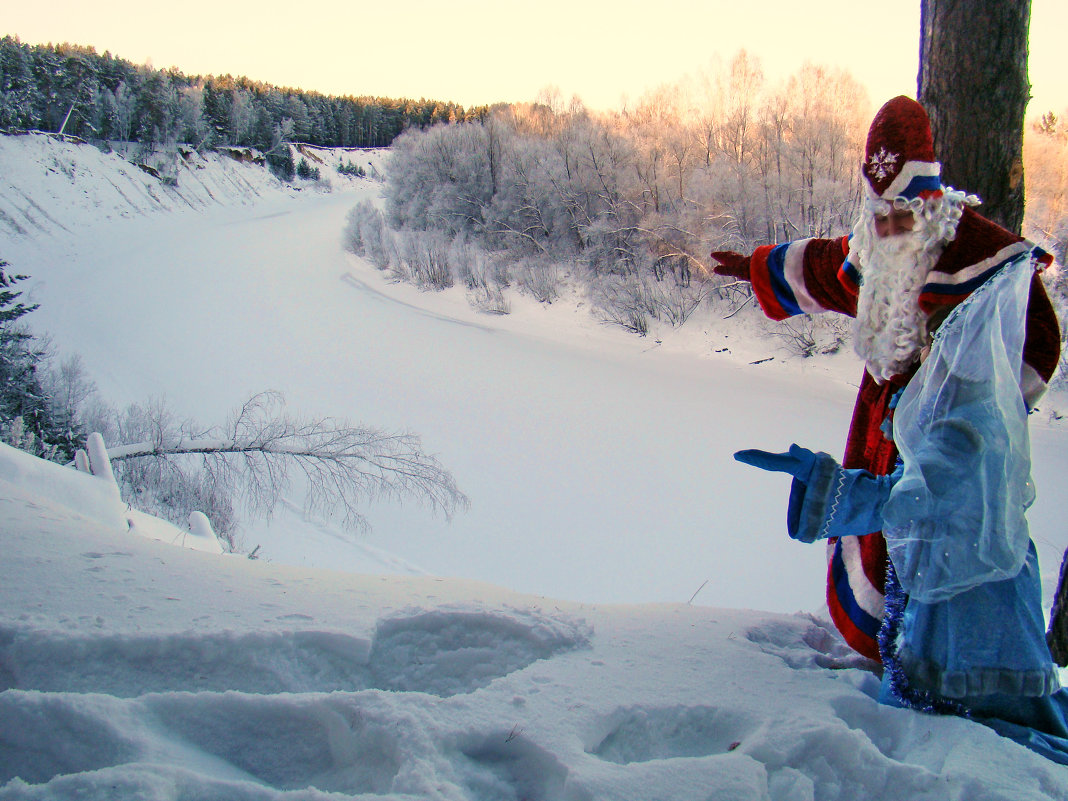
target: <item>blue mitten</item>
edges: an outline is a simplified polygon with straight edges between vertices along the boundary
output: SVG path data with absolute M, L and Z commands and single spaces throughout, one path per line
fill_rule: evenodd
M 775 453 L 754 449 L 743 450 L 735 453 L 734 458 L 738 461 L 767 471 L 788 473 L 802 483 L 808 483 L 816 460 L 816 454 L 811 451 L 793 443 L 787 453 Z

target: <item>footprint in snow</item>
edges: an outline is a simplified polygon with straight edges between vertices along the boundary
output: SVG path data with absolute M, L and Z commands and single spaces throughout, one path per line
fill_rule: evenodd
M 779 658 L 792 669 L 834 669 L 857 668 L 874 672 L 880 672 L 878 664 L 854 652 L 828 624 L 804 613 L 795 616 L 769 619 L 747 630 L 744 637 L 765 653 Z
M 477 612 L 437 610 L 379 621 L 368 662 L 374 687 L 387 690 L 424 692 L 445 697 L 474 691 L 486 686 L 495 679 L 521 669 L 537 661 L 588 644 L 590 633 L 583 624 L 545 617 L 532 612 Z
M 602 722 L 604 733 L 588 751 L 603 760 L 618 764 L 626 764 L 676 758 L 704 757 L 731 752 L 743 744 L 746 737 L 760 725 L 760 721 L 740 711 L 703 706 L 652 708 L 638 706 L 619 709 Z

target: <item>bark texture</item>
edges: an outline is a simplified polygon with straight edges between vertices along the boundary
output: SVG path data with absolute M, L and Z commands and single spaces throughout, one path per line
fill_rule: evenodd
M 1047 635 L 1047 640 L 1054 662 L 1062 667 L 1068 667 L 1068 551 L 1066 550 L 1061 566 L 1060 578 L 1052 609 L 1050 626 Z
M 1025 109 L 1030 96 L 1027 68 L 1031 0 L 921 0 L 920 70 L 918 78 L 919 100 L 929 114 L 937 154 L 943 166 L 943 184 L 979 195 L 983 202 L 982 214 L 1019 235 L 1024 216 L 1024 183 L 1022 149 Z

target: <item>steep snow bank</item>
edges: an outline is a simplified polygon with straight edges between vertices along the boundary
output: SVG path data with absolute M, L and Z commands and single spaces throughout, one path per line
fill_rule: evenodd
M 256 204 L 272 198 L 297 198 L 301 191 L 321 192 L 349 188 L 361 180 L 338 172 L 338 165 L 362 166 L 370 179 L 381 175 L 384 152 L 352 149 L 330 149 L 301 145 L 290 146 L 295 159 L 304 158 L 320 169 L 320 181 L 295 181 L 292 185 L 281 182 L 263 165 L 240 160 L 220 152 L 206 151 L 199 153 L 185 147 L 173 155 L 174 164 L 165 171 L 168 180 L 162 180 L 115 153 L 37 132 L 0 136 L 0 231 L 6 235 L 30 237 L 86 231 L 104 221 L 186 209 L 215 209 Z
M 177 156 L 177 185 L 170 186 L 114 153 L 105 153 L 90 145 L 73 143 L 40 133 L 0 136 L 0 229 L 10 234 L 35 236 L 83 230 L 104 220 L 148 214 L 156 211 L 252 203 L 268 195 L 293 194 L 265 168 L 242 163 L 220 154 Z

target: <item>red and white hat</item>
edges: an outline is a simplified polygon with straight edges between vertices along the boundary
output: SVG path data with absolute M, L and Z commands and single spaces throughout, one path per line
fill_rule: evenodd
M 942 195 L 943 191 L 940 176 L 941 165 L 935 160 L 932 135 L 927 113 L 918 102 L 906 96 L 899 96 L 885 103 L 873 120 L 868 134 L 862 170 L 872 196 L 888 201 L 900 198 L 911 200 L 918 197 L 925 199 Z

